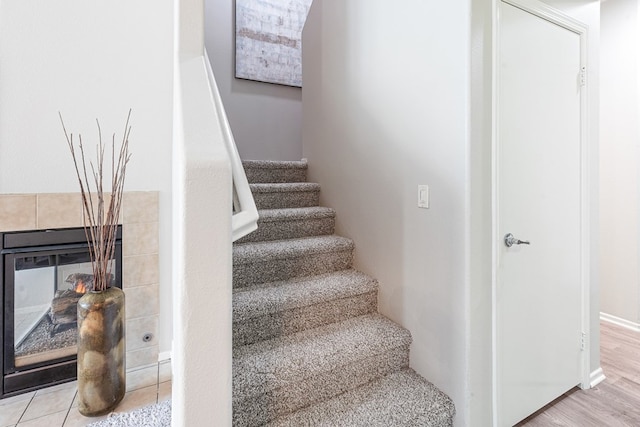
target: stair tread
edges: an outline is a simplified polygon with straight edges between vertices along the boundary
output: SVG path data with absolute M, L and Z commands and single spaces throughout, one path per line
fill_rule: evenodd
M 237 347 L 233 350 L 233 375 L 234 401 L 260 395 L 284 386 L 310 378 L 384 353 L 392 349 L 411 345 L 411 336 L 408 330 L 379 314 L 368 314 L 343 321 L 248 345 Z
M 275 183 L 298 182 L 306 182 L 307 178 L 307 161 L 274 161 L 252 160 L 244 160 L 243 164 L 247 178 L 250 183 Z
M 243 160 L 242 163 L 245 168 L 262 169 L 307 169 L 308 165 L 307 161 L 283 161 L 261 160 Z
M 250 242 L 267 241 L 273 241 L 307 237 L 326 235 L 333 235 L 335 230 L 335 210 L 326 207 L 312 206 L 313 207 L 295 208 L 284 208 L 264 209 L 258 210 L 259 217 L 257 230 L 245 236 L 235 243 L 239 244 Z
M 320 191 L 320 186 L 318 183 L 302 182 L 290 182 L 286 183 L 252 183 L 248 185 L 253 193 L 273 193 L 282 192 L 280 193 L 289 192 L 305 192 Z
M 266 209 L 258 210 L 259 221 L 264 222 L 271 222 L 287 220 L 308 219 L 331 218 L 335 217 L 335 210 L 331 208 L 316 206 L 311 207 L 297 208 Z
M 268 261 L 278 259 L 297 258 L 307 256 L 311 254 L 319 254 L 337 251 L 344 251 L 353 250 L 354 246 L 353 240 L 335 235 L 325 235 L 292 239 L 269 241 L 250 242 L 237 244 L 233 245 L 233 264 L 241 264 Z
M 234 322 L 243 321 L 250 318 L 266 315 L 308 306 L 328 301 L 360 295 L 377 291 L 377 282 L 374 278 L 355 270 L 350 269 L 315 276 L 292 279 L 285 281 L 267 283 L 233 290 L 233 316 Z
M 299 410 L 291 414 L 279 418 L 267 425 L 271 427 L 300 426 L 353 427 L 421 426 L 445 427 L 451 426 L 455 410 L 453 403 L 449 397 L 411 369 L 405 369 L 386 376 L 354 390 L 349 391 L 331 399 Z

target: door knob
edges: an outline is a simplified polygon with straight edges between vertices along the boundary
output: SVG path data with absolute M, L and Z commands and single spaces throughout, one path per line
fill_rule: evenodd
M 507 247 L 510 247 L 514 245 L 518 245 L 523 244 L 530 245 L 530 241 L 523 241 L 516 238 L 510 233 L 509 233 L 504 236 L 504 242 Z

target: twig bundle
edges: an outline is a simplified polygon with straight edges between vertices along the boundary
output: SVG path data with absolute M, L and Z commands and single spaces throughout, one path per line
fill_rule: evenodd
M 111 268 L 116 246 L 116 235 L 123 197 L 126 168 L 131 156 L 128 148 L 131 128 L 129 124 L 131 112 L 129 109 L 122 141 L 116 162 L 115 132 L 112 137 L 111 174 L 111 196 L 105 211 L 105 204 L 106 192 L 104 186 L 103 168 L 105 151 L 99 122 L 96 118 L 99 140 L 97 147 L 96 166 L 90 161 L 91 177 L 95 187 L 93 191 L 87 167 L 81 134 L 77 135 L 82 169 L 80 169 L 72 134 L 68 134 L 61 114 L 59 113 L 62 125 L 73 160 L 80 187 L 84 214 L 84 227 L 92 263 L 94 278 L 93 291 L 103 291 L 111 286 Z

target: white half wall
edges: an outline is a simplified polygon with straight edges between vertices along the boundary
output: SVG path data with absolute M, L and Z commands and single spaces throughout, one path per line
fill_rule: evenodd
M 235 79 L 235 2 L 231 0 L 205 0 L 205 43 L 239 152 L 242 159 L 270 160 L 300 160 L 302 156 L 301 129 L 301 89 L 279 85 L 239 79 Z
M 110 143 L 112 131 L 121 137 L 128 109 L 133 108 L 130 144 L 132 158 L 127 171 L 126 191 L 159 191 L 160 217 L 160 351 L 170 351 L 171 345 L 171 177 L 173 66 L 173 3 L 147 0 L 133 2 L 121 0 L 84 2 L 63 0 L 54 2 L 2 2 L 0 9 L 0 142 L 0 193 L 51 193 L 78 192 L 78 187 L 72 162 L 57 113 L 62 112 L 68 131 L 82 134 L 86 147 L 92 152 L 97 139 L 95 119 L 99 118 L 105 141 Z
M 453 398 L 457 409 L 456 426 L 467 424 L 467 274 L 467 168 L 468 146 L 470 5 L 469 1 L 429 2 L 410 0 L 399 4 L 383 0 L 315 0 L 303 35 L 303 155 L 308 158 L 310 179 L 321 184 L 321 203 L 337 210 L 337 233 L 355 239 L 355 267 L 377 278 L 380 282 L 379 311 L 412 332 L 411 366 Z M 417 184 L 430 185 L 430 209 L 417 208 Z
M 600 182 L 601 188 L 601 311 L 637 324 L 640 320 L 640 273 L 638 269 L 640 258 L 639 246 L 640 238 L 638 202 L 640 195 L 640 158 L 638 150 L 640 137 L 640 88 L 639 84 L 640 74 L 638 63 L 640 48 L 639 6 L 636 0 L 608 0 L 601 3 L 601 49 L 602 53 L 601 72 L 601 178 Z

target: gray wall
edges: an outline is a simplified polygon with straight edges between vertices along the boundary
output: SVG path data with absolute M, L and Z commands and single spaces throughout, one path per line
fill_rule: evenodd
M 246 159 L 279 160 L 300 160 L 302 156 L 301 133 L 301 89 L 297 88 L 238 79 L 235 78 L 235 2 L 231 0 L 205 0 L 205 43 L 223 101 L 241 158 Z
M 603 2 L 601 7 L 602 27 L 601 43 L 602 53 L 601 152 L 601 250 L 602 312 L 617 317 L 636 327 L 640 324 L 640 291 L 638 215 L 640 188 L 638 184 L 639 172 L 638 140 L 640 136 L 638 118 L 640 113 L 638 56 L 639 42 L 638 2 L 634 0 L 612 0 Z
M 337 210 L 337 233 L 356 240 L 355 267 L 376 277 L 380 283 L 378 300 L 380 312 L 412 332 L 411 366 L 451 396 L 457 406 L 456 425 L 466 425 L 468 421 L 466 349 L 468 316 L 466 259 L 467 225 L 467 191 L 469 56 L 470 28 L 464 17 L 470 14 L 470 5 L 464 1 L 434 3 L 415 0 L 403 2 L 403 7 L 385 0 L 314 0 L 304 32 L 303 70 L 304 83 L 303 155 L 308 158 L 310 178 L 322 184 L 321 202 Z M 417 208 L 417 184 L 429 184 L 431 191 L 431 208 Z

